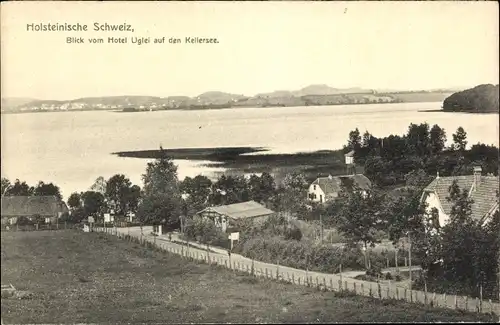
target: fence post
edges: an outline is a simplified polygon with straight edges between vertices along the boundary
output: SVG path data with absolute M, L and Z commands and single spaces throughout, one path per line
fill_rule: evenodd
M 248 265 L 246 265 L 246 272 L 250 274 L 250 269 Z
M 382 290 L 381 292 L 381 285 L 379 281 L 377 284 L 378 288 L 379 298 L 382 299 L 382 293 L 381 295 Z
M 476 297 L 476 309 L 479 314 L 481 311 L 480 301 L 478 297 Z
M 319 283 L 318 276 L 316 276 L 316 287 L 319 287 Z
M 466 296 L 465 299 L 465 311 L 468 311 L 468 296 Z
M 236 271 L 237 269 L 236 266 L 236 261 L 233 261 L 233 271 L 237 272 Z
M 406 296 L 408 296 L 407 292 L 408 294 L 408 289 L 406 288 L 404 288 L 404 300 L 407 301 L 408 301 L 408 297 Z
M 287 281 L 290 282 L 290 277 L 289 272 L 286 272 L 287 276 Z
M 356 282 L 354 282 L 353 284 L 354 290 L 355 295 L 357 293 L 357 289 Z
M 265 270 L 265 277 L 268 278 L 268 271 L 266 267 Z
M 300 285 L 301 284 L 300 277 L 299 275 L 298 280 L 298 285 Z M 292 276 L 293 278 L 293 273 Z
M 225 266 L 227 269 L 228 264 L 226 263 L 229 261 L 225 260 L 224 263 L 225 261 Z
M 276 275 L 276 279 L 279 280 L 279 260 L 278 258 L 277 264 Z
M 490 311 L 492 314 L 493 312 L 493 306 L 492 301 L 493 300 L 489 299 Z
M 386 259 L 387 268 L 389 268 L 389 259 L 387 256 Z
M 480 285 L 480 297 L 479 308 L 479 312 L 482 312 L 483 308 L 482 309 L 483 301 L 483 291 L 482 282 Z
M 251 269 L 252 275 L 255 275 L 254 260 L 253 258 L 252 260 Z
M 387 288 L 387 299 L 390 299 L 390 281 Z
M 427 299 L 428 301 L 427 296 L 427 285 L 425 280 L 424 285 L 424 305 L 427 305 L 428 302 Z
M 324 290 L 327 291 L 326 280 L 324 276 L 323 278 L 323 282 Z
M 396 286 L 398 285 L 395 286 L 396 290 L 396 300 L 399 300 L 399 288 Z
M 405 257 L 405 267 L 407 267 L 407 257 Z
M 333 285 L 333 280 L 334 279 L 330 278 L 330 285 L 332 292 L 334 290 Z
M 369 296 L 372 297 L 373 297 L 372 284 L 372 282 L 370 282 L 369 291 Z
M 344 281 L 345 290 L 347 293 L 348 289 L 348 286 L 347 281 Z
M 454 302 L 454 309 L 457 309 L 458 305 L 457 296 L 455 293 Z
M 364 285 L 362 282 L 360 286 L 361 286 L 361 295 L 364 296 L 365 296 L 364 289 Z
M 295 284 L 294 273 L 292 273 L 292 283 Z M 300 283 L 300 276 L 299 278 L 299 285 Z

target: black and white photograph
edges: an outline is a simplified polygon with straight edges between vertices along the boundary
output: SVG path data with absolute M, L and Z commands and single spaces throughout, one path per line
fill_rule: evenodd
M 1 324 L 125 324 L 406 323 L 500 322 L 499 105 L 499 4 L 495 1 L 315 1 L 10 1 L 1 3 Z

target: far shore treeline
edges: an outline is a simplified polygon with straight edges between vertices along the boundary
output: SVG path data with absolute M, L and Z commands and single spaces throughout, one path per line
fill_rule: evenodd
M 467 89 L 463 91 L 457 92 L 446 98 L 443 103 L 443 111 L 458 112 L 485 113 L 499 113 L 499 85 L 483 84 L 470 89 Z
M 106 179 L 100 176 L 88 191 L 70 194 L 67 203 L 71 212 L 65 217 L 67 222 L 84 223 L 89 215 L 94 216 L 97 222 L 103 223 L 103 213 L 114 212 L 116 222 L 126 222 L 132 213 L 140 225 L 162 225 L 168 231 L 181 228 L 184 238 L 227 248 L 227 236 L 212 224 L 188 217 L 209 206 L 216 206 L 254 200 L 277 212 L 277 216 L 258 226 L 242 223 L 239 227 L 240 241 L 233 249 L 242 255 L 267 262 L 327 272 L 352 269 L 370 269 L 372 273 L 394 260 L 394 251 L 372 251 L 372 247 L 384 241 L 391 241 L 396 248 L 409 230 L 413 233 L 413 262 L 422 266 L 427 283 L 437 290 L 451 290 L 477 296 L 480 283 L 485 297 L 498 297 L 497 271 L 499 218 L 497 213 L 488 227 L 483 227 L 471 218 L 469 196 L 455 184 L 450 187 L 449 198 L 456 208 L 452 209 L 451 224 L 441 227 L 438 236 L 430 231 L 435 215 L 428 216 L 426 208 L 420 201 L 422 190 L 437 176 L 470 175 L 474 166 L 481 166 L 484 174 L 498 175 L 499 151 L 498 147 L 477 143 L 468 148 L 466 131 L 460 126 L 452 135 L 452 145 L 446 146 L 447 133 L 439 125 L 409 124 L 406 134 L 378 138 L 367 131 L 362 135 L 357 128 L 349 133 L 344 148 L 338 151 L 336 164 L 341 167 L 344 152 L 354 151 L 354 161 L 374 184 L 364 198 L 356 188 L 343 189 L 338 199 L 323 205 L 307 201 L 307 190 L 312 179 L 329 174 L 314 173 L 304 165 L 297 165 L 295 169 L 287 168 L 284 175 L 266 172 L 248 177 L 226 174 L 213 180 L 201 175 L 178 180 L 177 168 L 167 149 L 160 148 L 159 154 L 153 162 L 148 162 L 142 178 L 142 188 L 133 183 L 124 175 L 118 174 Z M 2 195 L 61 195 L 57 185 L 40 182 L 35 188 L 19 180 L 12 182 L 2 177 Z M 304 225 L 315 225 L 319 220 L 323 229 L 335 230 L 336 239 L 327 244 L 308 232 Z M 436 273 L 432 262 L 444 257 L 446 262 L 441 271 Z M 400 248 L 400 254 L 405 255 L 405 248 Z M 469 238 L 482 238 L 471 242 Z

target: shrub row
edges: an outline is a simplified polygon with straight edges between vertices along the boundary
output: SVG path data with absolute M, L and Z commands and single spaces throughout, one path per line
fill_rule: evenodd
M 327 245 L 312 245 L 309 243 L 292 240 L 287 240 L 276 236 L 267 238 L 248 238 L 239 243 L 234 249 L 235 252 L 247 257 L 261 261 L 275 264 L 279 262 L 282 265 L 297 268 L 330 273 L 339 272 L 341 264 L 343 270 L 365 270 L 365 265 L 364 256 L 362 250 L 357 247 L 342 247 Z M 373 251 L 369 253 L 369 257 L 372 267 L 385 268 L 387 262 L 386 257 L 389 257 L 389 266 L 395 266 L 394 256 L 394 252 L 384 253 Z

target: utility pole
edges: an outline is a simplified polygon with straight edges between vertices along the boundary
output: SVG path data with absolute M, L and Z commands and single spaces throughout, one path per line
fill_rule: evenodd
M 411 235 L 411 231 L 408 231 L 409 250 L 409 279 L 410 297 L 410 301 L 412 301 L 412 269 L 411 254 L 412 248 Z
M 321 244 L 323 244 L 323 229 L 322 214 L 320 210 L 320 232 Z

